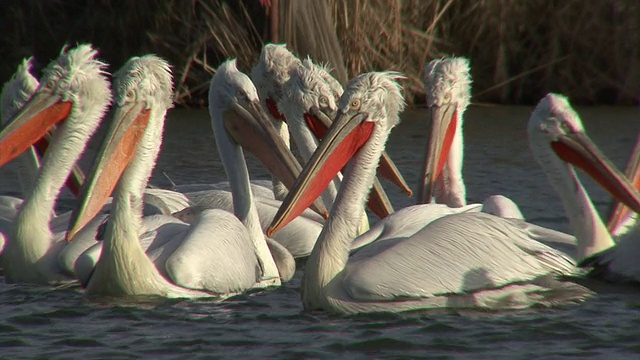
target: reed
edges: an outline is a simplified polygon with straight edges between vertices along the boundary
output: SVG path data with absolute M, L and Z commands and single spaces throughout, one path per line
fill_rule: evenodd
M 288 16 L 282 16 L 284 36 L 301 55 L 317 53 L 333 62 L 343 61 L 345 75 L 337 71 L 340 78 L 351 77 L 361 72 L 391 69 L 405 73 L 409 79 L 404 83 L 407 98 L 419 102 L 423 99 L 421 78 L 425 64 L 433 58 L 448 55 L 468 56 L 472 64 L 474 101 L 517 104 L 534 103 L 548 91 L 565 93 L 576 103 L 636 104 L 640 96 L 640 3 L 634 0 L 609 0 L 595 1 L 571 0 L 329 0 L 301 5 L 300 0 L 280 0 L 280 8 L 290 6 Z M 210 75 L 219 63 L 228 57 L 237 57 L 240 68 L 247 71 L 256 60 L 267 33 L 265 12 L 257 0 L 232 1 L 212 0 L 85 1 L 77 0 L 25 0 L 0 2 L 0 28 L 5 35 L 0 39 L 0 49 L 4 55 L 0 63 L 0 81 L 6 81 L 22 57 L 35 55 L 42 65 L 55 56 L 63 43 L 94 42 L 114 71 L 131 56 L 153 52 L 166 58 L 173 64 L 176 81 L 176 102 L 185 105 L 204 105 Z M 325 4 L 331 26 L 316 21 L 320 6 Z M 324 26 L 325 34 L 308 35 L 304 25 Z

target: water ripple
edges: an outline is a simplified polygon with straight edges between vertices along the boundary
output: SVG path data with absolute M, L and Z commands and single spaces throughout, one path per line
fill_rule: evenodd
M 116 299 L 106 298 L 87 298 L 77 286 L 55 288 L 0 284 L 0 345 L 2 358 L 116 358 L 120 359 L 153 358 L 185 359 L 234 358 L 324 359 L 415 358 L 442 359 L 568 359 L 631 359 L 640 351 L 640 294 L 622 291 L 598 295 L 578 305 L 504 312 L 438 310 L 412 313 L 345 316 L 303 311 L 300 300 L 300 270 L 293 281 L 278 289 L 241 295 L 222 303 L 209 300 L 169 300 L 153 298 Z M 495 109 L 471 108 L 465 126 L 466 145 L 464 174 L 470 199 L 481 201 L 487 196 L 499 193 L 508 195 L 521 206 L 526 218 L 541 225 L 569 231 L 561 204 L 532 158 L 525 141 L 526 123 L 531 108 Z M 178 184 L 220 181 L 225 177 L 213 140 L 206 112 L 173 111 L 166 128 L 165 145 L 152 179 L 155 184 L 169 186 L 164 171 Z M 637 130 L 637 112 L 617 108 L 611 113 L 615 120 L 584 115 L 586 126 L 593 138 L 619 167 L 623 166 Z M 418 160 L 424 147 L 426 129 L 420 113 L 406 117 L 393 133 L 387 149 L 410 184 L 417 184 Z M 584 181 L 600 212 L 606 209 L 610 197 L 594 184 Z M 396 210 L 415 201 L 392 189 L 384 182 Z M 268 178 L 266 171 L 251 157 L 248 164 L 253 178 Z M 0 176 L 3 191 L 18 189 L 13 176 Z M 60 205 L 71 209 L 73 201 L 66 198 Z M 89 167 L 85 156 L 83 166 Z

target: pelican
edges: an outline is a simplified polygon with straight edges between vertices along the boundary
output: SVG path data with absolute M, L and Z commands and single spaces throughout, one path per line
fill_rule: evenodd
M 266 44 L 262 49 L 258 62 L 251 70 L 250 76 L 257 90 L 262 106 L 266 109 L 274 126 L 286 145 L 290 147 L 290 141 L 288 128 L 283 116 L 280 112 L 277 106 L 277 101 L 282 95 L 282 87 L 289 77 L 289 70 L 300 63 L 299 59 L 286 49 L 286 45 L 282 44 Z M 286 196 L 287 188 L 276 178 L 272 177 L 273 192 L 276 199 L 281 201 Z
M 30 74 L 31 62 L 31 58 L 24 59 L 10 80 L 5 83 L 0 94 L 0 123 L 3 125 L 18 112 L 23 105 L 28 101 L 38 85 L 38 81 Z M 19 156 L 17 173 L 21 190 L 21 195 L 24 196 L 32 186 L 33 180 L 36 178 L 40 160 L 36 153 L 34 148 L 31 146 L 29 150 Z M 2 252 L 6 239 L 10 234 L 12 223 L 22 203 L 22 199 L 13 196 L 3 195 L 0 198 L 0 255 Z
M 340 100 L 336 119 L 284 201 L 266 234 L 272 234 L 282 227 L 325 187 L 336 172 L 350 159 L 338 196 L 328 219 L 307 263 L 301 287 L 303 306 L 308 310 L 320 309 L 336 313 L 385 312 L 447 307 L 517 308 L 540 304 L 553 304 L 559 292 L 564 294 L 562 301 L 581 299 L 591 293 L 580 285 L 556 280 L 556 276 L 581 274 L 567 255 L 532 239 L 533 235 L 512 220 L 478 212 L 450 215 L 435 220 L 416 233 L 406 237 L 381 239 L 365 246 L 349 257 L 349 251 L 360 219 L 356 215 L 363 208 L 367 193 L 372 184 L 379 158 L 390 131 L 398 122 L 404 103 L 399 84 L 394 79 L 400 75 L 392 72 L 362 74 L 350 82 Z M 626 191 L 628 183 L 614 172 L 586 138 L 573 142 L 574 137 L 546 132 L 546 137 L 535 137 L 542 165 L 546 171 L 563 170 L 567 181 L 564 197 L 569 193 L 576 194 L 573 186 L 578 180 L 565 161 L 557 158 L 553 152 L 554 143 L 561 142 L 568 148 L 584 149 L 594 156 L 586 161 L 599 161 L 593 173 L 613 194 L 628 205 L 640 209 L 640 200 L 636 194 Z M 530 128 L 548 129 L 550 119 L 533 116 Z M 566 161 L 576 161 L 569 156 Z
M 275 126 L 286 144 L 290 144 L 290 132 L 288 128 L 286 111 L 291 114 L 299 105 L 299 101 L 289 104 L 293 92 L 292 86 L 300 85 L 299 81 L 290 82 L 291 74 L 301 67 L 307 66 L 315 68 L 317 73 L 329 86 L 329 92 L 321 96 L 322 100 L 332 95 L 336 100 L 342 93 L 342 88 L 339 82 L 329 74 L 326 67 L 313 64 L 309 58 L 304 63 L 288 50 L 284 44 L 268 44 L 263 47 L 258 63 L 252 68 L 251 77 L 257 89 L 263 105 L 268 111 Z M 412 192 L 396 167 L 385 152 L 383 165 L 381 167 L 381 175 L 398 186 L 410 196 Z M 393 210 L 380 184 L 376 184 L 375 198 L 378 204 L 372 204 L 375 212 L 379 215 L 387 215 Z M 319 120 L 314 121 L 314 116 L 310 115 L 307 120 L 316 137 L 321 138 L 329 124 L 325 124 Z M 302 157 L 307 158 L 305 149 L 316 148 L 315 141 L 307 137 L 301 137 L 295 134 L 294 141 L 305 141 L 305 144 L 298 144 Z M 274 191 L 277 199 L 282 200 L 286 194 L 286 190 L 274 181 Z M 335 195 L 334 184 L 327 192 L 327 196 Z M 286 91 L 285 87 L 290 87 Z
M 572 232 L 576 235 L 579 265 L 591 269 L 588 276 L 613 283 L 640 282 L 640 267 L 635 256 L 640 250 L 640 227 L 636 224 L 625 229 L 616 228 L 619 232 L 610 233 L 594 207 L 586 191 L 573 172 L 565 170 L 566 165 L 557 159 L 549 165 L 558 168 L 556 172 L 545 172 L 560 196 L 570 221 Z M 531 122 L 529 126 L 529 135 L 533 151 L 539 162 L 548 161 L 542 157 L 546 150 L 538 139 L 551 136 L 576 142 L 588 142 L 579 115 L 572 109 L 566 97 L 550 93 L 538 105 L 532 116 L 545 121 Z M 553 149 L 562 159 L 578 159 L 580 167 L 601 183 L 612 178 L 625 178 L 613 166 L 595 156 L 595 149 L 592 153 L 578 152 L 571 148 L 572 142 L 557 141 L 552 144 Z M 626 187 L 610 185 L 607 189 L 620 201 L 636 214 L 640 211 L 640 207 L 620 198 L 637 198 L 638 175 L 634 163 L 638 156 L 637 147 L 633 152 L 627 169 L 636 185 L 630 184 Z M 598 173 L 600 169 L 610 169 L 610 172 Z
M 26 58 L 21 63 L 9 81 L 4 84 L 0 97 L 0 123 L 4 124 L 16 114 L 29 99 L 35 91 L 39 85 L 38 80 L 31 74 L 32 58 Z M 48 146 L 55 128 L 55 126 L 46 135 L 18 157 L 18 175 L 22 194 L 27 193 L 32 187 L 41 163 L 41 159 Z M 84 173 L 75 163 L 72 172 L 66 183 L 66 187 L 76 196 L 84 179 Z
M 310 253 L 324 222 L 322 215 L 326 212 L 326 207 L 319 201 L 312 206 L 316 213 L 312 211 L 306 211 L 281 233 L 277 234 L 273 239 L 284 246 L 296 259 L 306 258 Z M 174 213 L 176 218 L 188 218 L 202 209 L 220 209 L 233 212 L 233 197 L 228 190 L 232 184 L 228 182 L 209 185 L 191 185 L 175 187 L 174 190 L 183 192 L 193 206 Z M 266 45 L 262 52 L 260 61 L 253 70 L 252 75 L 261 99 L 269 99 L 269 95 L 264 95 L 264 89 L 272 88 L 283 81 L 277 77 L 286 75 L 275 70 L 284 69 L 288 71 L 288 62 L 299 61 L 281 45 Z M 281 204 L 280 200 L 286 192 L 286 187 L 281 181 L 274 177 L 272 186 L 264 184 L 261 180 L 251 180 L 251 186 L 254 201 L 259 215 L 261 226 L 265 231 Z M 284 122 L 272 120 L 278 132 L 281 136 L 286 133 L 282 138 L 289 147 L 289 133 Z M 262 102 L 264 108 L 273 110 L 274 102 Z M 293 185 L 293 179 L 289 179 L 289 186 Z
M 58 257 L 66 244 L 63 239 L 68 216 L 54 216 L 55 201 L 69 174 L 91 136 L 97 128 L 110 102 L 111 94 L 103 63 L 96 59 L 97 52 L 89 45 L 85 44 L 72 49 L 64 49 L 58 59 L 53 61 L 44 69 L 41 83 L 33 95 L 16 116 L 10 120 L 0 133 L 0 166 L 18 156 L 46 134 L 56 123 L 60 124 L 44 157 L 36 179 L 17 215 L 3 252 L 3 266 L 6 281 L 42 284 L 50 284 L 70 280 L 69 275 L 59 266 Z M 81 245 L 87 238 L 83 237 L 77 241 Z M 99 224 L 93 225 L 89 229 L 96 229 Z M 89 240 L 94 242 L 92 235 Z M 93 234 L 87 230 L 87 235 Z
M 283 87 L 283 94 L 278 102 L 278 106 L 287 122 L 302 158 L 307 161 L 326 132 L 331 123 L 330 119 L 336 111 L 336 102 L 343 93 L 342 85 L 330 75 L 326 66 L 317 65 L 308 57 L 290 71 L 290 77 Z M 382 218 L 393 212 L 393 208 L 381 184 L 376 178 L 371 196 L 367 206 L 377 215 Z M 411 191 L 391 159 L 383 152 L 384 161 L 379 168 L 379 173 L 411 195 Z M 331 183 L 323 194 L 323 201 L 328 207 L 333 204 L 342 175 L 340 172 L 337 178 Z M 368 222 L 364 213 L 363 226 L 365 232 L 368 228 Z
M 445 204 L 451 207 L 461 207 L 467 205 L 466 196 L 466 190 L 462 175 L 463 157 L 463 125 L 464 113 L 470 101 L 470 86 L 471 82 L 469 60 L 460 56 L 433 60 L 426 66 L 424 80 L 425 84 L 426 100 L 431 120 L 431 129 L 427 153 L 423 167 L 422 180 L 418 187 L 418 203 L 429 203 L 433 191 L 435 203 Z M 523 215 L 516 204 L 511 200 L 501 195 L 496 195 L 485 200 L 485 207 L 483 211 L 504 217 L 523 219 Z
M 166 297 L 191 297 L 214 296 L 222 298 L 253 288 L 280 285 L 280 275 L 265 240 L 252 197 L 248 174 L 242 147 L 249 147 L 277 176 L 294 177 L 297 163 L 279 139 L 260 106 L 256 90 L 248 77 L 237 70 L 234 59 L 223 63 L 211 80 L 209 106 L 216 143 L 232 187 L 235 215 L 218 209 L 202 210 L 191 226 L 170 216 L 163 217 L 165 222 L 153 231 L 153 239 L 146 253 L 140 243 L 140 230 L 146 218 L 141 218 L 142 195 L 160 149 L 165 113 L 156 109 L 167 109 L 172 99 L 170 68 L 165 61 L 152 55 L 132 59 L 113 76 L 116 93 L 114 117 L 83 190 L 83 195 L 68 234 L 70 239 L 102 204 L 116 180 L 112 219 L 106 226 L 104 244 L 97 264 L 86 284 L 87 294 L 120 296 L 137 295 L 156 295 Z M 153 221 L 162 223 L 162 215 L 155 215 Z
M 32 58 L 27 58 L 20 64 L 10 80 L 4 84 L 0 97 L 0 123 L 4 125 L 9 120 L 22 108 L 36 90 L 39 84 L 38 80 L 31 74 Z M 18 167 L 17 172 L 22 197 L 33 187 L 41 163 L 41 159 L 51 140 L 52 133 L 56 130 L 51 130 L 34 145 L 30 147 L 16 159 Z M 12 223 L 23 201 L 19 198 L 4 195 L 0 197 L 0 254 L 2 253 L 6 239 L 10 234 Z M 76 196 L 84 179 L 84 172 L 75 164 L 71 173 L 66 182 L 66 187 Z
M 4 84 L 0 98 L 0 121 L 3 125 L 19 111 L 35 91 L 39 84 L 36 78 L 31 74 L 32 58 L 28 58 L 23 60 L 9 81 Z M 40 160 L 34 147 L 31 147 L 18 157 L 18 169 L 17 173 L 21 190 L 21 194 L 24 196 L 32 186 L 33 182 L 37 175 L 37 171 L 40 164 Z M 16 203 L 7 198 L 5 200 L 8 206 Z M 17 199 L 18 205 L 22 203 L 21 199 Z M 17 206 L 15 210 L 17 213 Z

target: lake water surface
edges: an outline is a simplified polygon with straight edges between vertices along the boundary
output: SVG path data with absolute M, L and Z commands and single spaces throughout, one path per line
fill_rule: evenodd
M 303 312 L 299 292 L 300 273 L 292 282 L 278 289 L 240 296 L 225 302 L 182 300 L 154 300 L 139 302 L 111 299 L 87 299 L 80 288 L 58 289 L 0 283 L 0 358 L 267 358 L 297 359 L 304 358 L 351 359 L 365 358 L 486 359 L 574 358 L 630 359 L 640 355 L 640 293 L 603 293 L 579 305 L 511 312 L 429 311 L 423 313 L 341 316 Z M 532 107 L 472 107 L 466 115 L 464 173 L 469 202 L 480 202 L 489 195 L 502 194 L 514 199 L 530 222 L 565 231 L 570 231 L 559 200 L 527 148 L 526 125 Z M 170 186 L 169 178 L 176 184 L 214 182 L 226 180 L 215 146 L 207 111 L 177 109 L 171 112 L 166 127 L 163 149 L 152 180 L 153 185 Z M 640 108 L 580 108 L 580 113 L 590 137 L 617 166 L 623 168 L 640 129 Z M 386 149 L 411 185 L 415 186 L 425 146 L 426 125 L 424 111 L 407 111 L 391 136 Z M 584 176 L 588 191 L 601 214 L 605 214 L 611 197 Z M 0 171 L 0 194 L 14 193 L 19 189 L 10 165 Z M 415 200 L 384 184 L 396 209 L 412 204 Z M 264 169 L 251 157 L 249 164 L 252 178 L 269 178 Z M 61 201 L 61 207 L 71 206 L 71 199 Z M 86 170 L 90 156 L 85 156 L 82 161 Z M 95 142 L 89 151 L 95 151 Z

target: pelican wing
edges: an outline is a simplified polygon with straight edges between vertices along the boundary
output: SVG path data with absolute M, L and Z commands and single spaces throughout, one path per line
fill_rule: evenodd
M 203 211 L 185 234 L 184 238 L 175 237 L 164 246 L 176 248 L 167 259 L 164 265 L 167 275 L 175 284 L 189 289 L 202 290 L 220 294 L 224 294 L 240 292 L 252 287 L 260 279 L 261 271 L 252 243 L 250 236 L 245 226 L 232 214 L 222 210 L 213 209 Z
M 542 243 L 550 247 L 568 255 L 572 258 L 576 260 L 577 250 L 577 241 L 575 237 L 571 235 L 558 231 L 537 225 L 518 219 L 506 219 L 512 224 L 520 228 L 531 239 Z
M 188 198 L 192 197 L 192 195 L 203 196 L 207 191 L 214 190 L 218 190 L 231 191 L 231 187 L 229 181 L 223 181 L 218 183 L 206 184 L 195 184 L 175 185 L 172 190 L 185 193 Z M 252 195 L 257 198 L 264 198 L 275 199 L 272 187 L 271 180 L 251 180 L 251 187 Z
M 473 204 L 458 208 L 452 208 L 442 204 L 424 204 L 405 207 L 397 211 L 382 219 L 370 228 L 371 229 L 353 240 L 351 248 L 352 253 L 370 243 L 376 241 L 382 241 L 388 239 L 406 238 L 414 234 L 435 220 L 447 215 L 456 214 L 467 212 L 478 212 L 482 210 L 482 204 Z
M 302 214 L 273 236 L 273 239 L 285 247 L 295 258 L 308 257 L 322 229 L 324 219 L 313 211 L 306 209 Z M 190 195 L 190 196 L 195 205 L 210 209 L 220 209 L 233 213 L 233 204 L 232 195 L 229 191 L 216 190 L 212 190 L 197 194 Z M 279 200 L 257 197 L 254 200 L 263 231 L 265 231 L 276 214 L 281 204 Z
M 451 294 L 463 294 L 484 290 L 501 288 L 510 284 L 528 282 L 549 274 L 568 275 L 576 271 L 572 260 L 565 255 L 547 246 L 532 240 L 526 232 L 505 219 L 482 213 L 466 213 L 439 218 L 410 237 L 391 239 L 381 242 L 375 242 L 357 252 L 350 258 L 344 271 L 343 285 L 349 296 L 358 301 L 388 301 L 401 298 L 423 298 Z

